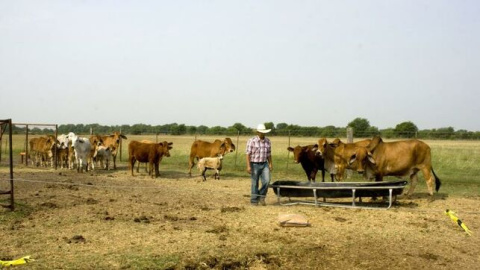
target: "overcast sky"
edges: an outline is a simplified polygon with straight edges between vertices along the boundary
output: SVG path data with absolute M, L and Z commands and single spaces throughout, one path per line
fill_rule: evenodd
M 299 1 L 263 0 L 127 1 L 118 0 L 48 1 L 0 0 L 0 119 L 12 118 L 14 122 L 34 123 L 123 125 L 139 123 L 157 125 L 174 123 L 190 125 L 229 126 L 239 122 L 251 128 L 262 122 L 284 123 L 305 126 L 344 126 L 357 117 L 365 118 L 379 129 L 394 127 L 403 121 L 412 121 L 420 129 L 448 127 L 480 131 L 480 1 L 404 0 Z

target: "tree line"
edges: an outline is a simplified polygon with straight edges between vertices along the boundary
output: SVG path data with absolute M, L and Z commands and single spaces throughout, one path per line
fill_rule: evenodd
M 355 118 L 345 127 L 336 127 L 331 125 L 322 127 L 314 126 L 301 126 L 292 124 L 282 123 L 275 124 L 271 122 L 264 123 L 267 129 L 273 129 L 269 136 L 294 136 L 317 137 L 346 137 L 347 129 L 352 129 L 354 138 L 366 138 L 379 135 L 385 138 L 409 138 L 430 139 L 473 140 L 480 139 L 480 131 L 455 130 L 451 127 L 432 129 L 419 130 L 417 126 L 411 121 L 404 122 L 397 124 L 394 128 L 380 129 L 374 126 L 371 126 L 368 120 L 364 118 Z M 226 135 L 230 136 L 243 135 L 250 135 L 254 133 L 254 129 L 247 127 L 240 123 L 236 123 L 228 127 L 217 126 L 209 127 L 204 125 L 196 126 L 188 126 L 184 124 L 170 123 L 172 124 L 156 125 L 139 124 L 129 125 L 114 125 L 110 126 L 97 124 L 74 124 L 58 125 L 58 134 L 66 134 L 69 132 L 73 132 L 77 134 L 110 134 L 114 131 L 120 131 L 124 134 L 140 135 L 145 134 L 191 135 Z M 29 134 L 51 134 L 52 128 L 37 127 L 29 128 Z M 14 126 L 13 133 L 18 134 L 25 133 L 25 126 Z

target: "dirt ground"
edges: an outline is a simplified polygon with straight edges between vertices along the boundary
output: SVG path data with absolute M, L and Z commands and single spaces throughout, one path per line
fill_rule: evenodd
M 22 168 L 15 171 L 15 187 L 16 211 L 12 213 L 5 209 L 1 210 L 0 231 L 2 242 L 0 246 L 0 260 L 7 260 L 29 255 L 36 260 L 24 269 L 331 269 L 478 269 L 480 264 L 479 213 L 480 197 L 451 197 L 443 193 L 437 194 L 434 201 L 430 202 L 424 190 L 417 189 L 415 195 L 410 198 L 400 198 L 390 210 L 376 210 L 318 207 L 306 205 L 280 206 L 272 190 L 268 193 L 267 206 L 253 206 L 249 204 L 250 182 L 249 177 L 236 178 L 225 176 L 220 180 L 209 179 L 200 183 L 200 177 L 187 177 L 185 172 L 164 171 L 159 179 L 152 179 L 144 173 L 134 177 L 129 176 L 125 167 L 115 171 L 97 171 L 80 174 L 75 171 Z M 283 214 L 300 214 L 307 218 L 311 227 L 280 227 L 277 219 Z M 471 237 L 444 214 L 446 208 L 453 209 L 474 233 Z M 2 180 L 8 179 L 8 172 L 3 167 L 0 174 Z M 0 190 L 8 186 L 6 181 L 1 181 Z M 1 196 L 3 203 L 8 196 Z

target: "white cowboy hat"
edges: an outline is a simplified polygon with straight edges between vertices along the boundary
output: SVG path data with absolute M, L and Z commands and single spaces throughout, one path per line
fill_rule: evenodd
M 268 133 L 272 130 L 270 129 L 266 129 L 265 125 L 263 124 L 259 124 L 257 127 L 257 132 L 264 133 Z

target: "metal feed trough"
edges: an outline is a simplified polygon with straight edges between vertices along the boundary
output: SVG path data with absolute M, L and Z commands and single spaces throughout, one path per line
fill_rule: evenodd
M 282 205 L 305 204 L 320 206 L 327 206 L 353 208 L 372 208 L 377 209 L 381 208 L 386 209 L 390 208 L 397 195 L 400 195 L 408 181 L 363 182 L 320 182 L 316 183 L 287 180 L 279 180 L 270 185 L 277 197 L 278 203 Z M 388 206 L 384 207 L 374 207 L 359 205 L 354 201 L 359 197 L 359 203 L 362 203 L 362 197 L 388 197 Z M 327 203 L 325 198 L 352 198 L 351 204 L 343 202 L 335 202 Z M 292 201 L 291 197 L 299 197 L 304 198 L 309 197 L 313 197 L 315 201 Z M 281 197 L 289 197 L 288 202 L 282 204 Z M 323 202 L 319 202 L 319 198 L 323 198 Z

